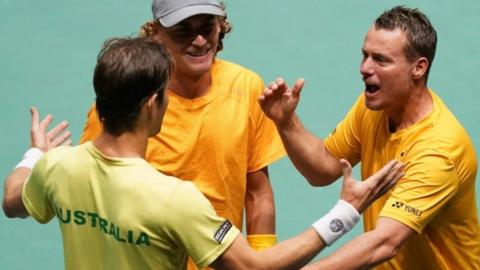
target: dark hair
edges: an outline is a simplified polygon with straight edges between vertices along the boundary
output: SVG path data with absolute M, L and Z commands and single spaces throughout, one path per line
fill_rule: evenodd
M 427 16 L 419 10 L 410 8 L 403 6 L 397 6 L 384 12 L 376 19 L 375 23 L 376 29 L 385 29 L 392 30 L 398 28 L 405 32 L 407 37 L 407 44 L 404 49 L 405 49 L 406 58 L 412 61 L 419 57 L 426 57 L 429 63 L 425 76 L 427 78 L 435 56 L 437 39 L 437 34 Z
M 164 92 L 172 67 L 172 61 L 164 46 L 145 38 L 114 38 L 106 41 L 97 58 L 93 81 L 96 97 L 96 108 L 105 131 L 116 136 L 134 129 L 139 116 L 140 109 L 146 99 L 158 92 L 158 100 L 161 104 L 164 97 Z
M 224 49 L 223 40 L 227 34 L 231 32 L 232 26 L 230 22 L 228 21 L 227 16 L 225 4 L 222 1 L 220 4 L 222 9 L 225 11 L 225 16 L 216 16 L 220 23 L 220 30 L 218 42 L 217 47 L 217 53 Z M 147 37 L 155 40 L 156 33 L 156 29 L 163 27 L 157 20 L 153 20 L 145 23 L 140 27 L 139 36 L 143 37 Z

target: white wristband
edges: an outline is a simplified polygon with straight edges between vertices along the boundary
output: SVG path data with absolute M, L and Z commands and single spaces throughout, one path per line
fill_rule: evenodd
M 15 169 L 22 167 L 32 169 L 37 161 L 42 157 L 44 153 L 39 149 L 37 148 L 30 148 L 24 155 L 23 160 L 19 163 L 16 165 Z
M 323 240 L 329 246 L 335 242 L 339 238 L 351 229 L 359 221 L 360 215 L 356 209 L 352 205 L 347 202 L 343 200 L 339 200 L 335 206 L 324 216 L 315 222 L 312 226 Z

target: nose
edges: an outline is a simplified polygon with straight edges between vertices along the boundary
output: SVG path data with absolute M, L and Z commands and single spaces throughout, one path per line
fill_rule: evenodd
M 207 39 L 202 35 L 201 34 L 197 34 L 193 40 L 192 43 L 195 46 L 202 46 L 206 44 L 207 43 Z
M 373 69 L 372 62 L 370 58 L 371 57 L 364 57 L 362 60 L 360 67 L 360 73 L 365 77 L 367 77 L 373 74 Z

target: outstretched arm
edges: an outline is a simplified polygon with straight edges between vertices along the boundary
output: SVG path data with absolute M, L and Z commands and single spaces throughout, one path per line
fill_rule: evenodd
M 32 120 L 31 125 L 31 145 L 32 149 L 28 151 L 23 160 L 6 179 L 4 189 L 3 209 L 6 216 L 11 218 L 16 217 L 27 217 L 28 215 L 22 200 L 22 191 L 23 185 L 28 177 L 34 164 L 40 157 L 43 153 L 59 145 L 71 145 L 70 137 L 71 133 L 66 130 L 68 124 L 65 120 L 47 132 L 47 128 L 54 118 L 50 115 L 47 115 L 40 123 L 38 112 L 36 108 L 32 106 L 31 111 Z
M 297 236 L 282 242 L 270 248 L 258 253 L 253 251 L 248 245 L 244 237 L 240 234 L 237 238 L 231 245 L 211 266 L 218 269 L 297 269 L 307 263 L 319 252 L 325 247 L 326 243 L 333 243 L 325 235 L 320 233 L 317 227 L 309 229 Z M 341 164 L 344 176 L 344 180 L 340 199 L 344 200 L 359 212 L 362 212 L 369 204 L 382 195 L 390 188 L 403 176 L 403 165 L 395 161 L 390 162 L 386 166 L 363 182 L 357 182 L 351 175 L 351 166 L 347 161 L 341 160 Z M 339 213 L 329 214 L 327 216 L 334 216 Z M 338 262 L 334 264 L 338 266 L 343 262 Z M 322 229 L 329 230 L 328 226 Z
M 338 269 L 340 270 L 369 269 L 377 265 L 394 257 L 400 248 L 410 235 L 416 234 L 414 230 L 400 222 L 386 217 L 381 217 L 378 221 L 375 229 L 359 236 L 326 258 L 304 268 L 304 270 Z
M 303 79 L 298 79 L 291 89 L 281 77 L 274 82 L 270 83 L 259 98 L 259 102 L 262 109 L 269 118 L 273 120 L 278 130 L 289 157 L 295 166 L 309 182 L 311 185 L 318 186 L 328 185 L 337 179 L 341 174 L 341 167 L 337 159 L 328 152 L 322 140 L 306 130 L 295 112 L 297 106 L 300 98 L 300 93 L 305 83 Z

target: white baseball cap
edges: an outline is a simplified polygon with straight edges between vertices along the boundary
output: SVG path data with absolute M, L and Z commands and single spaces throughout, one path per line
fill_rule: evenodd
M 152 5 L 152 11 L 154 19 L 159 21 L 160 24 L 165 27 L 170 27 L 189 17 L 200 14 L 208 14 L 220 16 L 225 16 L 225 13 L 221 6 L 219 2 L 214 0 L 153 0 Z

